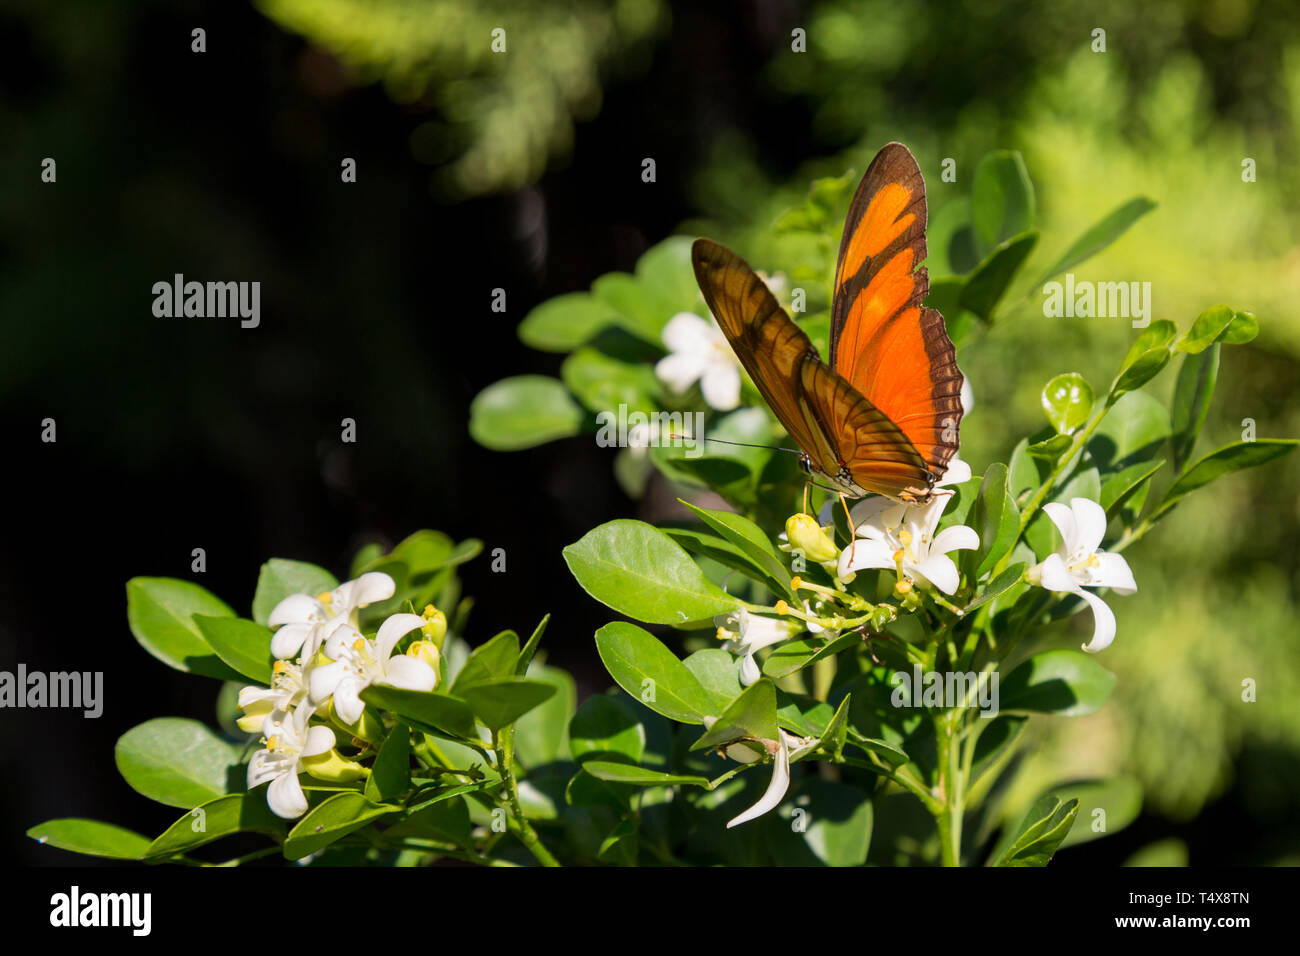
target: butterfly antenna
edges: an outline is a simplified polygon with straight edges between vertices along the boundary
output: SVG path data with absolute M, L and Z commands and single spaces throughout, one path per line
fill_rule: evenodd
M 740 447 L 744 447 L 783 451 L 795 454 L 803 454 L 799 449 L 780 446 L 739 442 L 706 437 L 705 441 Z M 683 437 L 681 436 L 671 436 L 674 437 Z

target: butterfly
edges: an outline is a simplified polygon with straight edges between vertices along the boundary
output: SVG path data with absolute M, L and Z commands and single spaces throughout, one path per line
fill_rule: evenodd
M 782 309 L 768 288 L 743 259 L 713 240 L 700 238 L 691 247 L 695 277 L 713 316 L 760 393 L 801 450 L 800 463 L 806 473 L 823 477 L 844 497 L 859 498 L 873 492 L 906 503 L 927 503 L 958 450 L 963 378 L 940 312 L 922 305 L 929 289 L 926 256 L 927 205 L 923 178 L 915 158 L 904 145 L 894 142 L 882 147 L 866 170 L 850 205 L 835 272 L 830 331 L 830 360 L 825 363 L 807 335 Z

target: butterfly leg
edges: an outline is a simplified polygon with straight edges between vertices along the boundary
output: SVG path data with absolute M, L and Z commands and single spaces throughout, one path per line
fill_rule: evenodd
M 839 497 L 845 513 L 850 536 L 850 564 L 855 556 L 856 540 L 856 530 L 846 498 L 843 493 L 839 493 Z

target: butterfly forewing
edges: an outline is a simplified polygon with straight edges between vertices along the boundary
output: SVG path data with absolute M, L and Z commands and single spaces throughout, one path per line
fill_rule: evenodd
M 890 143 L 877 154 L 860 183 L 849 209 L 836 273 L 830 338 L 832 367 L 903 431 L 934 476 L 941 476 L 957 452 L 962 378 L 940 314 L 921 305 L 928 291 L 928 272 L 920 263 L 926 258 L 927 207 L 923 177 L 912 153 L 899 143 Z

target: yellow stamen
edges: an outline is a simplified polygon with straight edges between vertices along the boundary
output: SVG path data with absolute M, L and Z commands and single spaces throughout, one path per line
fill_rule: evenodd
M 895 563 L 899 563 L 902 562 L 905 556 L 905 551 L 902 549 L 898 549 L 892 556 Z
M 277 660 L 273 666 L 273 673 L 277 675 L 284 674 L 289 669 L 289 662 L 284 660 Z
M 798 590 L 803 586 L 803 582 L 799 576 L 793 576 L 791 580 L 791 588 L 794 590 Z
M 789 606 L 785 600 L 778 600 L 774 608 L 777 614 L 782 615 L 788 614 L 790 610 Z
M 319 602 L 327 607 L 332 604 L 333 595 L 332 592 L 323 592 L 316 597 Z
M 913 587 L 912 583 L 906 579 L 903 579 L 898 581 L 895 587 L 896 592 L 901 595 L 905 595 L 912 591 Z

